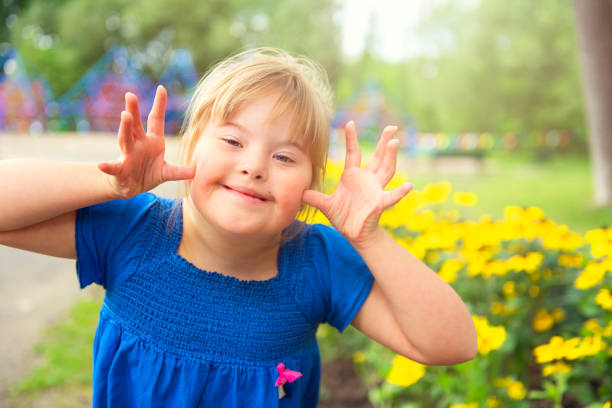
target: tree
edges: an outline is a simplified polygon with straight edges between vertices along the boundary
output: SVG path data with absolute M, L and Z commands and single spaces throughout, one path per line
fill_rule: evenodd
M 590 136 L 590 151 L 593 170 L 596 204 L 601 205 L 612 206 L 612 78 L 609 73 L 612 66 L 612 2 L 608 0 L 573 0 L 580 42 L 583 78 L 583 90 L 586 103 L 588 124 Z
M 197 69 L 202 73 L 212 64 L 240 50 L 257 46 L 274 46 L 309 56 L 323 65 L 333 79 L 339 65 L 340 49 L 338 23 L 332 18 L 336 7 L 335 0 L 315 0 L 307 2 L 299 0 L 211 0 L 207 1 L 175 0 L 169 2 L 165 0 L 29 0 L 29 6 L 20 13 L 10 27 L 12 44 L 18 49 L 29 73 L 46 77 L 56 95 L 61 95 L 113 46 L 121 45 L 126 47 L 131 57 L 153 78 L 158 78 L 176 48 L 188 48 L 191 52 Z

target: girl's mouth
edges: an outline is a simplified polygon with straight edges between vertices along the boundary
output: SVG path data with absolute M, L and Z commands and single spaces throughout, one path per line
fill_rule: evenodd
M 238 196 L 251 202 L 266 202 L 270 200 L 258 193 L 254 190 L 244 187 L 234 186 L 236 187 L 231 187 L 226 185 L 222 185 L 223 188 L 232 193 Z

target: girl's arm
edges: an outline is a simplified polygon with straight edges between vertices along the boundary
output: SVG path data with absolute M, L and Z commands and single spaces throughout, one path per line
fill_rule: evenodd
M 99 170 L 95 163 L 75 163 L 34 160 L 16 159 L 0 161 L 0 189 L 2 196 L 0 203 L 0 231 L 8 231 L 23 228 L 47 220 L 76 209 L 117 198 L 117 194 L 113 189 L 108 179 L 108 175 Z
M 472 359 L 477 351 L 477 337 L 472 319 L 465 305 L 455 291 L 433 271 L 396 242 L 379 225 L 380 216 L 385 209 L 397 203 L 414 187 L 409 182 L 392 191 L 383 191 L 395 172 L 398 141 L 393 139 L 396 127 L 385 128 L 372 159 L 364 169 L 360 168 L 361 156 L 353 122 L 349 122 L 346 127 L 347 149 L 345 167 L 338 187 L 331 196 L 307 189 L 303 195 L 303 201 L 320 209 L 361 255 L 375 278 L 373 288 L 353 322 L 354 326 L 378 342 L 395 351 L 423 364 L 436 365 L 452 365 Z
M 165 162 L 164 119 L 167 94 L 165 88 L 159 86 L 147 123 L 147 134 L 141 122 L 137 98 L 134 94 L 126 93 L 126 111 L 122 112 L 118 136 L 118 140 L 123 156 L 115 161 L 96 164 L 82 163 L 67 163 L 27 160 L 6 160 L 0 162 L 0 189 L 2 196 L 0 203 L 0 243 L 32 251 L 53 254 L 72 254 L 73 250 L 66 243 L 74 245 L 74 212 L 79 208 L 118 198 L 129 198 L 149 190 L 166 181 L 193 178 L 194 168 L 172 165 Z M 43 243 L 54 241 L 65 243 L 59 248 L 45 248 Z

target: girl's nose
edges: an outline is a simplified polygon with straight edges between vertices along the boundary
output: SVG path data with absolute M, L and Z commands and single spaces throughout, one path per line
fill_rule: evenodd
M 241 171 L 242 174 L 247 175 L 248 175 L 253 178 L 258 179 L 263 179 L 263 172 L 258 170 L 254 168 L 250 168 L 248 169 L 243 166 L 243 168 Z
M 255 155 L 249 157 L 245 157 L 245 159 L 239 168 L 240 173 L 254 179 L 259 180 L 265 179 L 267 174 L 266 170 L 265 161 L 263 157 L 254 157 Z

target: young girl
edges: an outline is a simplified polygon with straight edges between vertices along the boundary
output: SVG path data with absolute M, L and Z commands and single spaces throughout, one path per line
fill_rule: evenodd
M 118 139 L 123 155 L 118 161 L 97 164 L 44 162 L 19 160 L 0 162 L 0 244 L 75 260 L 81 288 L 95 281 L 107 290 L 94 343 L 93 399 L 95 407 L 315 407 L 318 401 L 320 378 L 320 355 L 315 335 L 318 325 L 326 321 L 341 332 L 350 324 L 384 346 L 411 359 L 429 365 L 452 365 L 474 358 L 478 346 L 471 316 L 453 289 L 395 241 L 378 225 L 381 213 L 404 197 L 413 187 L 410 183 L 391 191 L 383 190 L 395 172 L 398 143 L 393 137 L 396 127 L 385 127 L 371 160 L 363 169 L 354 124 L 346 124 L 346 166 L 334 194 L 318 193 L 326 161 L 330 113 L 330 93 L 323 72 L 310 62 L 278 50 L 260 49 L 237 55 L 217 65 L 199 84 L 185 118 L 181 167 L 164 161 L 165 88 L 158 87 L 144 133 L 136 95 L 126 93 L 126 110 L 121 115 Z M 185 180 L 185 196 L 177 199 L 162 198 L 146 192 L 168 180 Z M 321 209 L 335 228 L 296 222 L 296 216 L 311 207 Z

